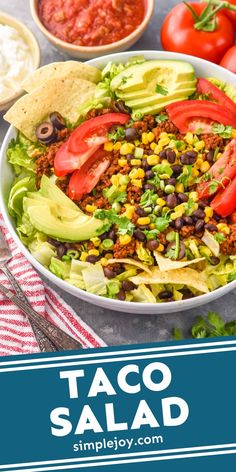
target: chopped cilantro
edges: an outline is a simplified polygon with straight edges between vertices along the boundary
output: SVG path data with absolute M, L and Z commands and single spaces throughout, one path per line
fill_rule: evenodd
M 221 337 L 228 336 L 236 336 L 236 320 L 229 322 L 224 322 L 220 315 L 215 312 L 209 312 L 207 318 L 201 316 L 197 317 L 196 323 L 192 327 L 190 331 L 192 338 L 200 339 L 201 338 Z M 181 330 L 177 328 L 174 331 L 174 338 L 177 340 L 183 339 L 183 335 Z
M 227 239 L 226 238 L 222 233 L 217 233 L 214 235 L 214 239 L 219 243 L 223 242 Z
M 111 133 L 108 133 L 108 136 L 109 140 L 116 142 L 116 141 L 121 140 L 125 138 L 125 132 L 123 128 L 122 127 L 118 127 L 117 130 Z
M 212 128 L 213 133 L 217 134 L 223 138 L 227 139 L 231 138 L 233 128 L 231 127 L 233 126 L 225 126 L 222 124 L 217 124 L 217 123 L 213 125 Z
M 152 169 L 155 173 L 159 175 L 166 174 L 170 176 L 171 177 L 173 173 L 173 171 L 170 165 L 171 164 L 156 164 Z
M 118 233 L 119 235 L 123 235 L 127 234 L 132 235 L 135 228 L 135 226 L 127 217 L 123 216 L 117 218 L 116 223 L 118 227 Z
M 156 84 L 156 90 L 155 88 L 156 93 L 158 93 L 165 96 L 168 95 L 168 89 L 160 84 Z
M 179 183 L 181 183 L 186 187 L 188 187 L 190 179 L 192 179 L 192 165 L 187 165 L 183 166 L 183 172 L 179 175 L 177 179 Z
M 215 161 L 217 156 L 219 152 L 219 147 L 217 146 L 214 151 L 214 155 L 213 160 Z
M 159 232 L 163 232 L 169 225 L 170 220 L 168 216 L 167 215 L 164 217 L 157 217 L 154 222 L 156 228 Z
M 169 119 L 168 116 L 169 115 L 163 114 L 161 115 L 159 115 L 155 117 L 156 124 L 157 123 L 159 124 L 166 121 Z
M 144 230 L 144 233 L 148 241 L 155 239 L 156 239 L 156 237 L 159 233 L 160 232 L 156 229 L 152 230 Z
M 116 202 L 117 203 L 125 203 L 127 199 L 127 193 L 124 191 L 121 192 L 116 186 L 112 186 L 112 187 L 103 190 L 103 196 L 108 199 L 109 203 L 112 204 Z
M 198 128 L 194 133 L 196 135 L 201 135 L 203 133 L 203 129 L 202 128 Z
M 117 215 L 115 211 L 113 210 L 96 210 L 94 214 L 95 218 L 102 220 L 102 221 L 107 220 L 103 226 L 97 230 L 97 234 L 100 235 L 109 230 L 113 224 L 116 224 L 118 228 L 118 234 L 123 235 L 127 234 L 132 235 L 134 230 L 135 226 L 127 217 Z
M 203 181 L 208 181 L 212 180 L 212 175 L 207 172 L 201 177 L 202 182 Z
M 193 212 L 195 207 L 195 203 L 193 199 L 190 198 L 185 204 L 185 212 L 187 216 L 193 215 L 192 214 Z
M 217 190 L 219 186 L 219 184 L 216 180 L 212 180 L 212 181 L 209 186 L 209 191 L 210 195 L 214 194 Z
M 234 272 L 228 275 L 228 282 L 231 282 L 236 280 L 236 272 Z
M 180 238 L 179 233 L 176 232 L 175 235 L 175 244 L 173 244 L 167 252 L 166 255 L 169 258 L 175 260 L 177 260 L 179 256 L 180 246 Z
M 183 145 L 184 147 L 185 143 L 185 142 L 180 140 L 176 140 L 175 142 L 175 146 L 178 151 Z
M 154 190 L 149 190 L 151 189 L 147 190 L 142 194 L 140 202 L 140 206 L 145 207 L 143 208 L 147 207 L 152 206 L 155 202 L 157 198 L 157 196 L 158 195 L 154 194 Z

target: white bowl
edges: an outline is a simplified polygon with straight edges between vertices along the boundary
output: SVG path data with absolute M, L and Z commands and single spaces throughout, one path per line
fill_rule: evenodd
M 11 126 L 7 133 L 2 146 L 0 157 L 0 208 L 6 223 L 6 225 L 17 245 L 25 256 L 38 271 L 60 288 L 73 295 L 85 301 L 104 308 L 117 311 L 136 314 L 153 314 L 172 313 L 186 310 L 200 306 L 210 302 L 232 291 L 236 286 L 236 281 L 232 282 L 227 285 L 207 294 L 181 301 L 171 302 L 160 304 L 138 303 L 114 300 L 94 295 L 72 286 L 54 275 L 33 258 L 33 257 L 17 236 L 15 229 L 14 222 L 8 214 L 7 203 L 9 192 L 13 178 L 13 172 L 10 165 L 7 162 L 6 153 L 10 140 L 16 136 L 16 130 Z M 198 76 L 207 77 L 214 77 L 232 84 L 236 88 L 236 75 L 210 62 L 191 56 L 169 52 L 157 51 L 141 51 L 146 59 L 169 59 L 184 60 L 192 63 Z M 95 59 L 88 62 L 90 64 L 100 68 L 106 65 L 108 61 L 121 62 L 126 62 L 130 56 L 140 55 L 140 51 L 134 52 L 130 52 L 116 54 Z

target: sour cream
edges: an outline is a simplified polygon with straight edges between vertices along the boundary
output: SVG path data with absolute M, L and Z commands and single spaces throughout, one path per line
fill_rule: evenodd
M 21 89 L 21 84 L 26 77 L 33 69 L 33 62 L 29 46 L 17 30 L 7 25 L 0 24 L 0 100 L 4 99 Z

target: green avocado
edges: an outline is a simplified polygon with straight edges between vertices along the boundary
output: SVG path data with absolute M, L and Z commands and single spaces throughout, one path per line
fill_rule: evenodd
M 125 100 L 126 102 L 130 100 L 142 99 L 150 96 L 155 93 L 156 95 L 156 92 L 155 87 L 152 92 L 148 88 L 139 90 L 127 93 L 117 91 L 116 94 L 121 100 Z M 196 88 L 196 79 L 194 78 L 193 80 L 181 82 L 175 84 L 174 89 L 175 91 L 179 91 L 185 89 L 190 89 L 194 88 L 194 92 Z
M 171 100 L 167 100 L 167 101 L 162 103 L 158 103 L 158 104 L 145 107 L 136 109 L 135 112 L 135 113 L 139 113 L 139 112 L 143 115 L 147 114 L 151 114 L 152 115 L 157 114 L 164 109 L 164 108 L 173 103 L 173 100 L 173 99 Z M 180 97 L 182 98 L 176 98 L 174 101 L 175 102 L 181 101 L 185 99 L 185 97 Z M 167 96 L 166 98 L 168 98 Z
M 58 186 L 53 183 L 46 175 L 43 175 L 41 180 L 40 187 L 40 191 L 39 191 L 42 196 L 48 198 L 53 201 L 63 206 L 82 213 L 82 212 L 79 207 L 60 190 Z
M 168 97 L 168 101 L 173 101 L 179 98 L 183 100 L 188 98 L 190 96 L 196 91 L 195 87 L 191 87 L 193 88 L 179 90 L 172 93 L 167 96 L 162 95 L 158 94 L 154 94 L 142 99 L 130 100 L 126 100 L 125 102 L 127 106 L 135 110 L 138 109 L 142 112 L 142 108 L 155 106 L 156 105 L 163 105 L 166 101 Z

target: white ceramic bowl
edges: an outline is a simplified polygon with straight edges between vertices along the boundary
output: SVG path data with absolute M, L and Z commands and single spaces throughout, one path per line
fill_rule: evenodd
M 39 45 L 35 37 L 31 31 L 22 22 L 7 14 L 0 12 L 0 24 L 6 25 L 10 26 L 18 31 L 24 40 L 25 40 L 29 47 L 32 58 L 33 64 L 33 70 L 38 68 L 40 64 L 41 56 Z M 20 89 L 16 92 L 13 91 L 11 95 L 4 99 L 0 101 L 0 111 L 5 111 L 24 93 L 24 89 Z
M 13 221 L 9 215 L 7 209 L 7 201 L 13 177 L 11 166 L 7 163 L 6 152 L 9 142 L 16 134 L 15 128 L 10 127 L 2 146 L 0 158 L 0 209 L 3 214 L 7 227 L 16 243 L 26 257 L 39 272 L 60 288 L 79 298 L 92 304 L 112 310 L 136 314 L 151 314 L 172 313 L 185 310 L 203 305 L 212 301 L 226 294 L 236 288 L 236 281 L 232 282 L 227 285 L 207 294 L 181 301 L 171 302 L 160 304 L 135 303 L 109 299 L 88 293 L 70 285 L 57 277 L 35 260 L 17 236 Z M 232 84 L 236 88 L 236 75 L 214 64 L 198 58 L 181 54 L 159 51 L 142 51 L 146 59 L 169 59 L 184 60 L 192 63 L 198 76 L 207 77 L 215 77 Z M 91 60 L 89 64 L 101 68 L 106 65 L 108 61 L 121 62 L 126 62 L 130 56 L 140 55 L 140 51 L 136 52 L 132 51 L 126 53 L 116 54 Z

